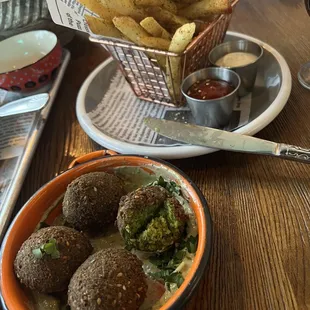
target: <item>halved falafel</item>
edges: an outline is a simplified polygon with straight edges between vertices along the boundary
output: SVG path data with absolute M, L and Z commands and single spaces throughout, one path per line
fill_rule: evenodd
M 81 310 L 85 309 L 102 310 L 120 309 L 133 310 L 137 310 L 142 304 L 146 296 L 147 289 L 146 276 L 143 271 L 142 266 L 142 262 L 133 254 L 123 249 L 109 248 L 98 252 L 92 255 L 77 269 L 70 282 L 68 292 L 68 303 L 72 310 Z
M 54 226 L 41 229 L 31 235 L 22 245 L 16 256 L 14 263 L 15 272 L 21 283 L 30 289 L 45 293 L 59 292 L 66 289 L 73 274 L 76 270 L 86 259 L 92 253 L 92 247 L 87 237 L 83 234 L 71 228 L 60 226 Z
M 147 186 L 149 187 L 140 188 L 121 198 L 117 219 L 117 223 L 119 231 L 128 247 L 134 248 L 142 251 L 153 252 L 162 252 L 166 250 L 181 238 L 188 218 L 182 206 L 176 198 L 171 196 L 167 190 L 160 186 Z
M 65 220 L 75 228 L 81 230 L 101 230 L 106 226 L 115 221 L 120 199 L 125 192 L 121 180 L 114 175 L 103 172 L 92 172 L 81 176 L 74 180 L 68 187 L 63 200 L 63 212 Z

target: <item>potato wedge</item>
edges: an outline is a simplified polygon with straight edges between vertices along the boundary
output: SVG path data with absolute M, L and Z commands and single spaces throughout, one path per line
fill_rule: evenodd
M 181 53 L 185 50 L 187 46 L 191 41 L 195 32 L 196 26 L 194 22 L 192 23 L 188 23 L 184 25 L 178 29 L 177 30 L 172 39 L 169 47 L 169 51 L 172 52 L 177 53 Z
M 162 50 L 168 51 L 171 42 L 172 41 L 161 38 L 155 37 L 146 36 L 148 37 L 141 37 L 140 39 L 140 43 L 141 41 L 142 45 L 150 48 Z
M 171 36 L 169 32 L 165 29 L 152 17 L 147 17 L 140 22 L 140 25 L 151 35 L 155 37 L 158 37 L 169 40 L 171 39 Z
M 171 57 L 173 56 L 167 58 L 167 65 L 166 63 L 167 71 L 167 85 L 170 93 L 174 100 L 178 99 L 181 93 L 180 87 L 181 85 L 182 72 L 181 71 L 181 57 Z M 188 23 L 179 28 L 175 33 L 170 44 L 169 51 L 180 54 L 186 49 L 187 45 L 191 42 L 195 32 L 196 27 L 195 23 Z
M 109 8 L 110 9 L 117 11 L 120 15 L 125 16 L 129 16 L 136 20 L 140 22 L 143 19 L 147 16 L 144 11 L 140 8 L 137 8 L 134 4 L 132 0 L 103 0 L 105 4 L 105 6 Z
M 111 22 L 94 16 L 88 15 L 87 14 L 84 16 L 90 29 L 94 34 L 117 38 L 122 38 L 122 36 L 121 32 L 117 29 L 115 27 Z
M 116 11 L 111 9 L 110 9 L 105 6 L 104 0 L 78 0 L 78 2 L 85 6 L 88 9 L 99 16 L 101 18 L 107 21 L 111 21 L 112 22 L 113 17 L 121 15 Z
M 230 13 L 231 11 L 231 6 L 229 0 L 205 0 L 192 4 L 185 8 L 179 11 L 179 15 L 192 19 L 204 19 L 208 18 L 213 15 L 220 14 Z
M 115 26 L 123 35 L 129 39 L 134 43 L 141 46 L 141 42 L 140 38 L 143 37 L 148 37 L 149 35 L 134 19 L 128 16 L 122 16 L 120 17 L 115 17 L 113 18 L 113 22 Z
M 173 1 L 169 0 L 134 0 L 135 5 L 138 7 L 143 7 L 161 7 L 166 10 L 170 12 L 175 14 L 177 13 L 177 9 L 176 5 Z
M 169 29 L 177 30 L 174 28 L 178 28 L 187 23 L 189 23 L 189 20 L 183 17 L 178 16 L 170 12 L 159 7 L 150 7 L 145 9 L 145 10 L 149 15 L 154 17 L 161 25 L 164 25 Z

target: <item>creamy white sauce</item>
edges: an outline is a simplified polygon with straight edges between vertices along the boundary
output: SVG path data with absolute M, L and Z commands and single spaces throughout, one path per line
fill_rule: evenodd
M 170 286 L 170 291 L 166 289 L 162 295 L 164 289 L 163 285 L 149 278 L 147 279 L 148 287 L 147 296 L 140 310 L 157 310 L 167 302 L 176 291 L 178 288 L 174 284 Z M 128 192 L 150 183 L 157 179 L 157 174 L 151 175 L 144 171 L 143 169 L 135 167 L 123 167 L 115 169 L 115 174 L 123 180 L 125 189 Z M 117 248 L 124 248 L 125 245 L 123 240 L 116 227 L 112 225 L 106 232 L 95 236 L 88 235 L 95 252 L 103 249 L 112 247 Z M 60 309 L 65 306 L 59 302 L 61 301 L 50 295 L 41 294 L 37 292 L 32 292 L 33 302 L 35 310 L 55 310 Z M 189 217 L 187 228 L 188 235 L 196 236 L 198 233 L 195 216 L 187 200 L 180 196 L 176 195 L 175 196 L 183 206 L 186 213 Z M 131 250 L 143 263 L 143 267 L 145 274 L 149 273 L 159 271 L 156 266 L 150 263 L 148 259 L 152 254 L 135 250 Z M 195 255 L 188 253 L 187 254 L 176 270 L 182 273 L 183 277 L 185 278 L 191 268 Z M 64 218 L 62 213 L 53 221 L 53 226 L 64 225 Z M 58 198 L 57 202 L 46 211 L 41 221 L 44 221 L 52 210 L 57 206 L 60 201 Z
M 233 52 L 235 53 L 231 53 L 227 54 L 216 61 L 216 65 L 218 66 L 230 68 L 245 66 L 249 64 L 253 63 L 257 60 L 257 56 L 251 53 L 241 52 Z

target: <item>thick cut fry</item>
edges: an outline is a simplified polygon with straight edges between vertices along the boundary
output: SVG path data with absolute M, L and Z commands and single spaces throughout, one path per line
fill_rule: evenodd
M 178 28 L 185 24 L 190 22 L 186 19 L 186 18 L 178 16 L 174 14 L 159 7 L 150 7 L 145 9 L 148 14 L 152 16 L 162 25 L 170 29 L 173 29 Z
M 141 37 L 140 40 L 140 45 L 146 46 L 147 47 L 166 51 L 169 49 L 170 41 L 165 39 L 152 37 Z M 156 59 L 159 66 L 164 72 L 166 68 L 166 56 L 153 53 L 147 53 L 151 58 L 155 58 Z
M 86 15 L 85 14 L 85 18 L 90 29 L 94 34 L 101 35 L 109 37 L 121 38 L 122 36 L 119 30 L 115 28 L 115 26 L 110 22 L 100 18 L 94 16 Z
M 231 11 L 231 6 L 229 0 L 204 0 L 199 2 L 192 4 L 185 8 L 179 11 L 179 14 L 185 17 L 192 19 L 203 19 L 211 17 L 209 16 L 213 16 L 216 14 L 221 14 L 230 13 Z
M 162 38 L 153 37 L 147 36 L 149 37 L 141 37 L 140 39 L 140 43 L 141 41 L 142 45 L 150 48 L 162 50 L 168 51 L 170 45 L 170 41 Z
M 146 17 L 145 13 L 141 8 L 137 8 L 134 4 L 132 0 L 103 0 L 108 8 L 116 11 L 121 15 L 125 16 L 129 16 L 140 22 L 142 19 Z
M 121 17 L 117 17 L 113 18 L 113 22 L 115 26 L 120 32 L 124 34 L 124 36 L 131 40 L 134 44 L 141 45 L 141 42 L 140 38 L 143 37 L 147 37 L 150 35 L 132 18 L 127 16 L 123 16 Z
M 171 39 L 171 36 L 169 32 L 165 29 L 152 17 L 147 17 L 140 22 L 140 25 L 150 34 L 155 37 L 158 37 L 169 40 Z
M 171 57 L 173 56 L 167 58 L 167 84 L 170 94 L 176 101 L 179 97 L 181 92 L 180 89 L 182 73 L 181 70 L 181 61 L 180 57 Z M 195 32 L 196 27 L 195 23 L 188 23 L 179 28 L 175 33 L 172 39 L 169 49 L 170 52 L 178 53 L 179 54 L 183 52 L 191 41 Z
M 117 11 L 110 9 L 105 6 L 105 4 L 104 0 L 79 0 L 77 1 L 86 7 L 86 8 L 95 13 L 101 18 L 107 21 L 111 21 L 112 23 L 112 19 L 116 16 L 122 15 L 117 12 Z
M 173 1 L 169 0 L 134 0 L 135 5 L 139 7 L 161 7 L 166 10 L 170 12 L 175 14 L 177 13 L 177 9 L 176 5 Z

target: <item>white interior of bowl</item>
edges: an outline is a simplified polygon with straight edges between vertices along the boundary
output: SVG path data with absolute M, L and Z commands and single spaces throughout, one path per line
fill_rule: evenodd
M 36 62 L 52 51 L 57 43 L 57 38 L 55 34 L 51 32 L 44 30 L 38 30 L 19 34 L 0 42 L 0 73 L 10 72 L 24 67 L 32 64 Z

